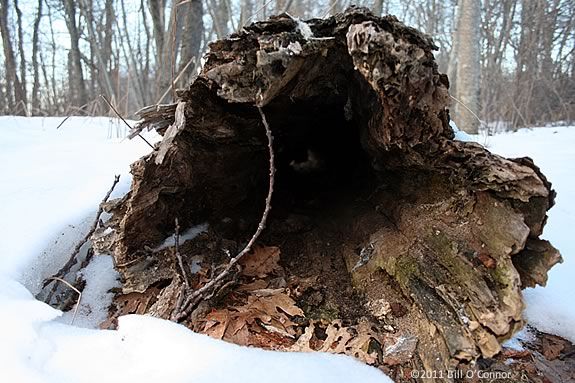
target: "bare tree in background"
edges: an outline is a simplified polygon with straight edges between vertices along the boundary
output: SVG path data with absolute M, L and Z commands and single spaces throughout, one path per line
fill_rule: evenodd
M 469 133 L 478 133 L 479 122 L 476 116 L 479 108 L 480 50 L 480 32 L 479 28 L 481 11 L 480 6 L 480 2 L 475 0 L 460 0 L 457 32 L 454 38 L 458 41 L 457 64 L 455 78 L 456 87 L 455 96 L 458 102 L 455 103 L 453 110 L 454 119 L 461 129 Z
M 33 76 L 32 99 L 32 113 L 36 113 L 40 111 L 41 107 L 40 100 L 40 76 L 38 59 L 39 39 L 39 29 L 40 23 L 42 16 L 43 0 L 38 0 L 37 11 L 36 16 L 34 20 L 33 32 L 32 45 L 32 58 Z
M 19 106 L 23 108 L 24 113 L 27 114 L 28 109 L 27 102 L 27 94 L 26 90 L 27 86 L 26 75 L 26 60 L 24 48 L 24 42 L 22 20 L 22 13 L 19 6 L 18 0 L 14 0 L 14 8 L 16 13 L 17 19 L 17 30 L 18 40 L 17 38 L 19 57 L 20 71 L 21 93 L 21 102 Z
M 127 116 L 145 105 L 170 101 L 176 87 L 184 87 L 195 74 L 210 41 L 238 31 L 248 24 L 286 11 L 298 18 L 325 17 L 351 5 L 351 0 L 41 0 L 31 3 L 20 0 L 0 0 L 0 31 L 2 35 L 2 60 L 4 64 L 0 79 L 0 96 L 7 101 L 0 107 L 0 113 L 61 114 L 78 113 L 99 114 L 108 113 L 108 106 L 97 102 L 99 94 L 107 95 Z M 435 54 L 440 71 L 448 73 L 451 83 L 451 93 L 464 104 L 453 101 L 453 116 L 463 128 L 476 129 L 478 121 L 466 108 L 470 108 L 489 127 L 511 127 L 530 126 L 552 122 L 565 123 L 575 120 L 575 2 L 567 0 L 359 0 L 352 3 L 369 7 L 378 15 L 390 13 L 431 36 L 439 49 Z M 66 26 L 66 33 L 60 29 L 62 19 Z M 472 15 L 461 11 L 471 7 Z
M 383 6 L 384 0 L 375 0 L 374 2 L 373 9 L 373 13 L 377 16 L 381 16 L 383 12 Z
M 64 15 L 70 39 L 71 47 L 68 54 L 68 74 L 71 100 L 74 105 L 81 108 L 87 104 L 88 100 L 81 59 L 80 42 L 80 34 L 76 19 L 76 3 L 72 0 L 63 0 L 64 10 Z
M 11 114 L 25 114 L 26 108 L 26 92 L 25 85 L 18 74 L 17 67 L 10 30 L 8 23 L 8 15 L 9 5 L 8 0 L 0 0 L 0 32 L 2 36 L 3 52 L 4 56 L 6 77 L 5 86 L 6 90 L 5 94 L 8 108 L 7 112 Z
M 178 68 L 178 73 L 185 70 L 181 77 L 181 84 L 188 84 L 196 64 L 200 61 L 202 42 L 204 31 L 203 17 L 204 13 L 202 0 L 192 0 L 183 6 L 182 12 L 185 16 L 185 21 L 181 27 L 182 31 L 180 60 Z

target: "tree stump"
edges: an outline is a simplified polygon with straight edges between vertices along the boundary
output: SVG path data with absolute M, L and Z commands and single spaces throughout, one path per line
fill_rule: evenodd
M 547 270 L 562 259 L 549 242 L 539 239 L 555 195 L 548 181 L 529 158 L 505 159 L 474 143 L 456 141 L 449 125 L 448 77 L 438 72 L 432 51 L 436 49 L 430 37 L 403 25 L 394 16 L 375 17 L 367 10 L 353 7 L 335 17 L 302 21 L 285 14 L 246 27 L 229 38 L 212 43 L 201 73 L 186 90 L 179 92 L 178 104 L 148 107 L 133 135 L 145 128 L 155 127 L 164 137 L 153 152 L 132 165 L 133 187 L 123 199 L 107 207 L 114 214 L 105 233 L 100 233 L 95 246 L 101 251 L 111 251 L 123 280 L 123 295 L 148 295 L 147 301 L 131 311 L 171 318 L 185 284 L 175 260 L 167 250 L 153 250 L 174 231 L 174 219 L 184 228 L 207 222 L 210 230 L 181 251 L 185 264 L 199 254 L 215 265 L 228 262 L 225 253 L 240 250 L 255 229 L 263 209 L 269 181 L 268 143 L 258 106 L 265 112 L 274 137 L 276 180 L 270 220 L 259 242 L 280 247 L 285 276 L 316 277 L 316 300 L 303 296 L 302 302 L 323 319 L 329 311 L 333 317 L 351 321 L 363 317 L 395 336 L 415 337 L 418 344 L 406 360 L 395 361 L 392 354 L 385 363 L 442 372 L 499 353 L 501 343 L 522 326 L 522 288 L 546 283 Z

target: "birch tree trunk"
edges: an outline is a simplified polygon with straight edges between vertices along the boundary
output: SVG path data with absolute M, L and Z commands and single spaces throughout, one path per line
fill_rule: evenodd
M 457 71 L 455 81 L 455 97 L 459 102 L 454 102 L 454 114 L 453 118 L 459 128 L 469 133 L 474 134 L 478 132 L 479 124 L 477 116 L 479 105 L 480 65 L 480 31 L 479 27 L 481 20 L 481 2 L 474 0 L 461 0 L 460 3 L 458 27 L 456 34 L 457 44 Z

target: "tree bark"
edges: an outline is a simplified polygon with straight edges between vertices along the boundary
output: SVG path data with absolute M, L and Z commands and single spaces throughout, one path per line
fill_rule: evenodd
M 522 326 L 523 301 L 521 287 L 545 284 L 547 270 L 562 258 L 548 242 L 539 239 L 555 195 L 550 184 L 529 158 L 509 160 L 493 154 L 478 144 L 455 141 L 449 123 L 448 77 L 438 72 L 432 51 L 436 49 L 429 37 L 407 27 L 391 16 L 377 18 L 365 9 L 353 7 L 335 17 L 306 21 L 307 28 L 287 15 L 252 24 L 230 38 L 212 43 L 203 71 L 180 96 L 177 104 L 147 107 L 140 112 L 143 121 L 131 134 L 154 125 L 164 138 L 154 151 L 132 165 L 133 183 L 128 196 L 107 206 L 114 214 L 107 227 L 102 227 L 93 240 L 98 251 L 112 252 L 123 279 L 123 294 L 152 294 L 156 298 L 138 306 L 138 310 L 169 318 L 184 284 L 176 261 L 157 246 L 174 231 L 175 217 L 184 228 L 207 221 L 211 229 L 183 252 L 184 263 L 201 254 L 217 264 L 226 249 L 238 247 L 257 224 L 268 186 L 267 141 L 258 109 L 263 108 L 274 136 L 276 178 L 272 214 L 262 242 L 281 244 L 286 277 L 317 272 L 325 299 L 344 321 L 377 317 L 373 303 L 391 302 L 401 308 L 393 320 L 394 337 L 416 337 L 417 345 L 410 356 L 394 364 L 431 371 L 447 371 L 501 351 L 500 343 Z M 386 320 L 372 322 L 374 327 L 383 328 Z M 383 338 L 382 349 L 391 344 Z
M 375 0 L 374 2 L 373 11 L 374 15 L 379 16 L 381 16 L 383 12 L 383 5 L 384 1 L 382 0 Z
M 40 75 L 38 59 L 39 39 L 39 29 L 40 23 L 42 16 L 42 9 L 44 0 L 38 0 L 37 13 L 34 22 L 32 44 L 32 57 L 33 77 L 32 100 L 32 114 L 38 114 L 41 107 L 39 95 L 40 85 Z
M 8 12 L 9 4 L 7 0 L 0 0 L 0 33 L 2 37 L 6 76 L 6 90 L 9 113 L 14 114 L 24 114 L 25 110 L 26 96 L 26 91 L 17 72 L 17 68 L 15 56 L 8 23 Z
M 479 123 L 477 115 L 479 108 L 480 60 L 480 32 L 479 27 L 481 20 L 481 3 L 473 0 L 461 0 L 459 7 L 459 21 L 457 25 L 458 29 L 456 34 L 457 44 L 457 71 L 455 80 L 456 82 L 456 99 L 460 102 L 456 102 L 454 106 L 454 119 L 460 128 L 469 133 L 474 134 L 478 133 Z
M 204 32 L 203 16 L 204 14 L 202 1 L 198 0 L 193 0 L 181 11 L 185 16 L 186 20 L 182 28 L 182 36 L 180 60 L 178 73 L 188 66 L 187 72 L 187 76 L 182 76 L 183 81 L 186 85 L 191 78 L 193 71 L 196 67 L 195 63 L 199 63 L 200 59 L 202 43 Z M 191 65 L 187 66 L 192 60 L 194 61 Z
M 72 0 L 64 0 L 65 17 L 66 23 L 70 37 L 71 47 L 68 56 L 68 73 L 72 98 L 72 102 L 75 106 L 82 107 L 87 104 L 87 94 L 81 60 L 81 53 L 79 45 L 80 36 L 76 20 L 76 6 Z
M 22 107 L 24 113 L 28 115 L 28 104 L 26 78 L 26 60 L 24 48 L 24 42 L 22 22 L 22 13 L 19 7 L 18 1 L 14 0 L 14 6 L 16 13 L 17 17 L 18 35 L 18 49 L 20 57 L 19 61 L 20 67 L 21 96 L 21 103 L 20 107 Z

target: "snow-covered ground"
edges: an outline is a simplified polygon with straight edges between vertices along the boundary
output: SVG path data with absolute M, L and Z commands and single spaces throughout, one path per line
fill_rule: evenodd
M 575 126 L 550 126 L 522 129 L 516 132 L 501 133 L 491 136 L 485 134 L 469 135 L 459 130 L 452 121 L 451 125 L 454 130 L 456 139 L 462 141 L 475 141 L 485 146 L 494 153 L 510 158 L 514 158 L 527 156 L 532 158 L 552 184 L 558 194 L 555 205 L 548 213 L 549 218 L 542 237 L 549 240 L 562 254 L 564 262 L 552 268 L 549 274 L 549 280 L 546 287 L 529 288 L 523 291 L 527 306 L 524 314 L 528 322 L 541 331 L 561 336 L 575 343 L 575 243 L 573 239 L 575 220 L 575 152 Z
M 482 137 L 478 141 L 487 145 L 488 149 L 495 153 L 508 157 L 530 156 L 548 178 L 557 192 L 556 204 L 549 212 L 549 218 L 543 236 L 561 251 L 564 262 L 555 266 L 550 272 L 547 286 L 543 288 L 527 289 L 524 293 L 527 305 L 525 315 L 529 323 L 542 331 L 562 336 L 575 343 L 575 183 L 575 126 L 569 127 L 546 127 L 520 130 L 514 133 L 499 134 L 494 136 Z
M 70 325 L 71 313 L 64 314 L 33 298 L 43 279 L 57 271 L 93 221 L 98 204 L 112 183 L 115 174 L 123 174 L 113 196 L 118 196 L 130 189 L 129 164 L 151 150 L 142 140 L 122 141 L 123 126 L 107 118 L 71 118 L 57 130 L 61 118 L 28 118 L 0 117 L 0 300 L 0 382 L 124 382 L 128 381 L 211 382 L 385 382 L 390 380 L 377 370 L 363 365 L 347 357 L 323 354 L 276 353 L 236 346 L 196 334 L 175 323 L 142 316 L 121 317 L 118 331 L 98 330 L 94 326 L 106 316 L 105 307 L 111 298 L 107 291 L 117 283 L 111 258 L 99 255 L 83 272 L 88 281 L 74 326 Z M 557 204 L 551 211 L 544 236 L 562 251 L 565 262 L 552 270 L 548 287 L 526 290 L 527 320 L 539 329 L 575 340 L 575 254 L 575 246 L 571 240 L 575 209 L 575 126 L 526 130 L 489 137 L 466 137 L 488 145 L 490 150 L 506 156 L 531 156 L 551 181 L 558 193 Z M 158 137 L 148 133 L 148 139 L 154 141 Z M 458 133 L 457 138 L 466 139 L 465 134 Z
M 56 272 L 91 225 L 99 203 L 111 185 L 115 174 L 122 174 L 121 181 L 112 196 L 118 196 L 130 189 L 129 164 L 151 150 L 142 140 L 123 141 L 116 132 L 125 130 L 117 121 L 104 118 L 71 118 L 57 130 L 62 118 L 30 118 L 0 117 L 0 253 L 0 382 L 44 383 L 91 382 L 192 382 L 197 383 L 304 382 L 392 382 L 385 375 L 348 357 L 326 354 L 281 353 L 240 347 L 194 333 L 180 325 L 154 318 L 133 315 L 120 318 L 118 331 L 96 330 L 95 325 L 106 316 L 104 309 L 111 298 L 106 291 L 116 283 L 111 258 L 98 255 L 83 272 L 87 280 L 77 318 L 71 327 L 71 313 L 64 314 L 33 298 L 44 278 Z M 149 141 L 158 138 L 148 134 Z

